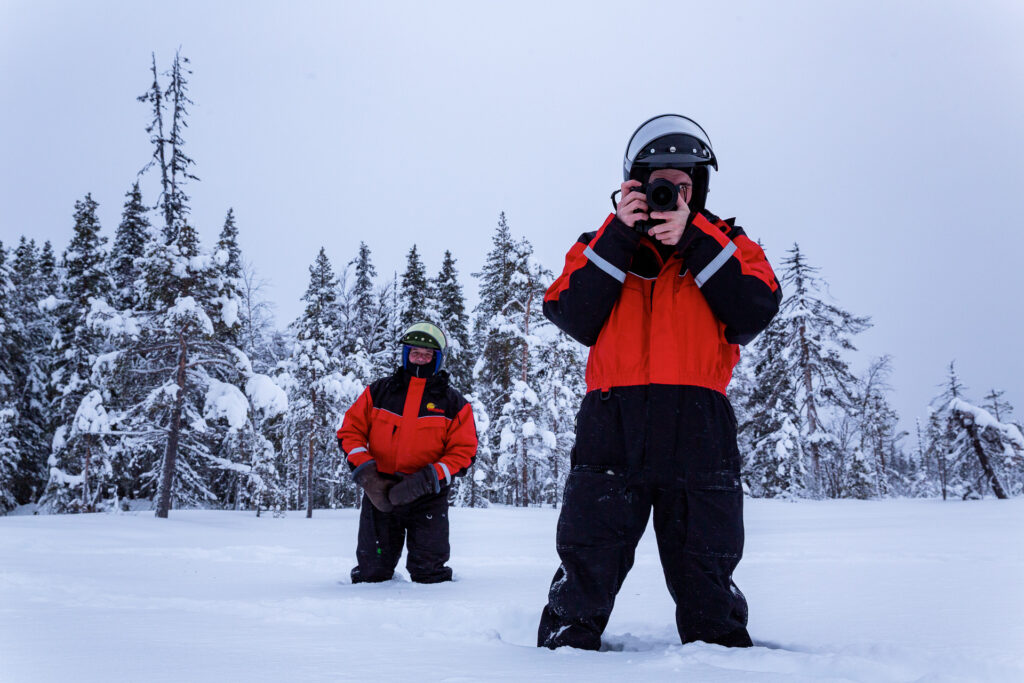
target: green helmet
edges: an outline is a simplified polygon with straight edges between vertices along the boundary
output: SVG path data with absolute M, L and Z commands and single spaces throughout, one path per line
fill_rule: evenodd
M 408 347 L 414 347 L 428 348 L 436 351 L 433 371 L 437 372 L 442 368 L 445 358 L 447 346 L 446 338 L 443 332 L 438 326 L 426 321 L 418 321 L 405 330 L 400 340 L 403 345 L 403 352 L 402 356 L 403 364 L 407 369 L 409 365 L 408 356 Z

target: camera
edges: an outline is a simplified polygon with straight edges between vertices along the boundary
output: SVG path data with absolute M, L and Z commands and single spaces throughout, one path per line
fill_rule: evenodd
M 651 211 L 665 212 L 666 211 L 674 211 L 677 207 L 678 197 L 679 193 L 677 185 L 668 180 L 663 178 L 659 178 L 648 184 L 641 186 L 640 191 L 645 193 L 647 203 Z
M 650 212 L 660 212 L 673 211 L 677 209 L 679 192 L 677 185 L 664 178 L 658 178 L 651 182 L 640 186 L 636 190 L 646 194 L 646 201 Z M 646 234 L 650 227 L 665 222 L 659 219 L 652 219 L 647 221 L 639 220 L 635 222 L 633 229 Z

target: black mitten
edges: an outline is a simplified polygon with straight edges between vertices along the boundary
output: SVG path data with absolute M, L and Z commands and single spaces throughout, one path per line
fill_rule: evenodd
M 389 499 L 389 490 L 395 483 L 380 475 L 377 469 L 375 461 L 370 460 L 353 471 L 353 478 L 356 484 L 363 488 L 373 505 L 382 512 L 389 512 L 394 508 Z
M 388 495 L 389 501 L 394 505 L 405 505 L 423 496 L 439 492 L 441 487 L 435 469 L 432 464 L 411 475 L 407 476 L 400 482 L 392 487 Z

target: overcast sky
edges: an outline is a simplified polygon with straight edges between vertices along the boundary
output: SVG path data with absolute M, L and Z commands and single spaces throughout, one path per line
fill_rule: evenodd
M 449 247 L 475 300 L 470 274 L 482 265 L 499 212 L 505 210 L 514 233 L 531 240 L 540 259 L 556 272 L 578 233 L 598 227 L 609 209 L 608 195 L 621 181 L 621 154 L 634 127 L 652 115 L 671 111 L 692 116 L 708 130 L 721 167 L 712 177 L 708 208 L 743 225 L 777 265 L 795 241 L 828 281 L 837 304 L 875 322 L 859 339 L 858 367 L 884 352 L 894 356 L 894 402 L 909 427 L 942 383 L 948 363 L 955 359 L 973 398 L 1001 388 L 1024 415 L 1024 355 L 1017 350 L 1022 331 L 1024 167 L 1024 2 L 549 2 L 467 3 L 53 2 L 0 0 L 0 239 L 9 247 L 24 233 L 63 249 L 71 236 L 73 203 L 91 191 L 107 235 L 112 236 L 128 189 L 151 153 L 145 132 L 149 111 L 134 99 L 148 87 L 151 51 L 164 70 L 179 45 L 192 62 L 190 127 L 185 140 L 201 181 L 190 186 L 194 221 L 208 245 L 216 238 L 228 207 L 235 207 L 244 255 L 271 284 L 280 325 L 297 316 L 311 261 L 323 245 L 339 271 L 365 239 L 382 275 L 402 269 L 407 249 L 417 242 L 432 275 Z M 147 202 L 155 201 L 154 177 L 143 182 Z

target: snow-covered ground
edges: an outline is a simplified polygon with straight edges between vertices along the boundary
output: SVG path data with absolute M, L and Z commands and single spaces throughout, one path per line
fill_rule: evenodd
M 739 651 L 701 644 L 679 645 L 673 622 L 673 607 L 663 580 L 652 533 L 645 535 L 608 627 L 605 652 L 549 651 L 534 647 L 538 617 L 557 561 L 554 549 L 555 509 L 452 509 L 453 583 L 423 586 L 398 578 L 386 584 L 350 586 L 347 574 L 353 562 L 358 511 L 317 511 L 311 521 L 294 512 L 282 519 L 233 512 L 173 511 L 168 521 L 151 514 L 0 517 L 0 681 L 371 681 L 584 680 L 791 681 L 812 680 L 895 681 L 1024 681 L 1024 499 L 1007 501 L 747 502 L 747 553 L 735 577 L 751 605 L 750 630 L 757 647 Z

